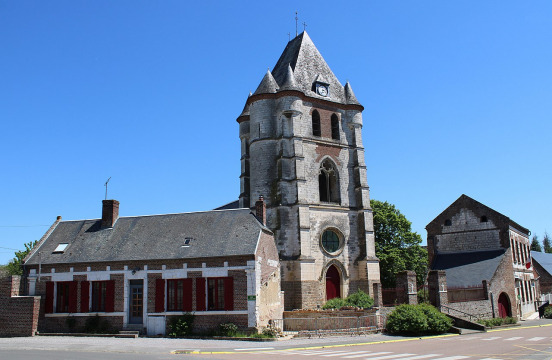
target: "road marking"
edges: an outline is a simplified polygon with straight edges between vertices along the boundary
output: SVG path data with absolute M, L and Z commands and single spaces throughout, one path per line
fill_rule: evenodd
M 339 354 L 337 355 L 347 352 L 343 350 L 332 351 L 322 350 L 318 351 L 311 351 L 303 353 L 300 354 L 302 355 L 309 356 L 318 355 L 325 356 L 322 354 Z
M 528 341 L 539 341 L 545 339 L 545 337 L 536 337 L 528 339 Z
M 424 355 L 421 355 L 408 357 L 396 359 L 397 360 L 417 360 L 422 359 L 439 356 L 442 356 L 442 354 L 428 354 Z
M 471 356 L 450 356 L 452 357 L 447 357 L 443 358 L 433 359 L 434 360 L 456 360 L 468 358 Z
M 242 348 L 234 349 L 234 351 L 250 351 L 267 350 L 274 350 L 274 347 L 266 347 L 262 348 Z
M 522 337 L 512 337 L 510 338 L 504 339 L 504 341 L 512 341 L 524 338 Z
M 375 352 L 377 353 L 365 354 L 355 355 L 347 356 L 342 357 L 344 358 L 356 358 L 366 356 L 371 356 L 387 354 L 391 354 L 391 352 Z M 370 353 L 369 351 L 368 353 Z
M 462 337 L 464 338 L 460 338 L 459 341 L 470 341 L 478 339 L 480 339 L 480 337 Z
M 482 359 L 478 359 L 481 360 L 502 360 L 504 359 L 494 358 L 486 358 Z
M 488 338 L 483 338 L 480 340 L 486 341 L 490 341 L 502 338 L 500 337 L 492 337 Z
M 361 354 L 361 353 L 365 355 L 369 353 L 371 353 L 371 351 L 357 351 L 353 352 L 349 352 L 338 354 L 332 354 L 320 355 L 326 357 L 342 356 L 346 355 Z
M 373 360 L 377 360 L 392 359 L 407 356 L 405 357 L 411 356 L 416 354 L 411 354 L 405 353 L 403 354 L 396 354 L 384 356 L 374 357 L 369 357 L 366 359 Z

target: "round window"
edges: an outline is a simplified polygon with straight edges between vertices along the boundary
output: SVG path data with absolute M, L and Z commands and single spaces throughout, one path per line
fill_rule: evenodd
M 324 249 L 325 250 L 330 253 L 333 253 L 337 251 L 340 247 L 340 243 L 339 236 L 335 231 L 331 230 L 325 230 L 322 236 L 322 245 Z

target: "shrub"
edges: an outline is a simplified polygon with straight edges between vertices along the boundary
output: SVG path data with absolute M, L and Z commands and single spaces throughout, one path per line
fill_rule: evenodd
M 481 319 L 477 322 L 487 327 L 494 327 L 506 324 L 515 324 L 516 322 L 515 318 L 509 317 L 504 318 L 498 317 L 497 318 Z
M 544 313 L 544 317 L 548 319 L 552 319 L 552 305 L 551 307 L 550 305 L 546 307 Z
M 419 304 L 425 303 L 429 303 L 429 295 L 428 291 L 424 288 L 423 288 L 417 291 L 417 299 Z
M 388 316 L 386 328 L 387 331 L 393 334 L 418 335 L 427 331 L 428 327 L 427 318 L 423 311 L 418 306 L 412 305 L 404 304 L 399 306 Z
M 85 321 L 84 332 L 89 333 L 96 333 L 105 334 L 112 333 L 113 329 L 107 319 L 101 319 L 97 313 L 95 316 L 89 317 Z
M 418 305 L 418 308 L 424 313 L 427 318 L 427 323 L 428 327 L 427 329 L 427 333 L 434 334 L 439 334 L 443 333 L 447 331 L 451 328 L 452 324 L 452 320 L 444 314 L 440 312 L 432 305 L 423 303 Z
M 374 300 L 366 293 L 359 289 L 354 293 L 350 295 L 345 299 L 339 298 L 334 298 L 329 300 L 324 304 L 323 309 L 339 309 L 345 306 L 349 306 L 366 309 L 366 308 L 370 308 L 374 305 Z
M 365 309 L 373 307 L 374 301 L 369 295 L 362 291 L 363 290 L 358 289 L 357 292 L 354 293 L 348 296 L 345 300 L 347 306 L 352 306 Z
M 339 309 L 347 305 L 345 299 L 339 298 L 334 298 L 329 300 L 324 304 L 323 309 Z
M 219 331 L 220 335 L 225 336 L 234 336 L 237 334 L 238 328 L 236 324 L 232 323 L 223 323 L 219 324 Z
M 180 316 L 171 318 L 169 325 L 169 336 L 174 337 L 183 337 L 189 335 L 192 331 L 192 327 L 194 320 L 194 315 L 190 313 L 186 313 Z
M 65 321 L 68 328 L 70 332 L 74 332 L 76 324 L 76 319 L 73 317 L 67 317 Z

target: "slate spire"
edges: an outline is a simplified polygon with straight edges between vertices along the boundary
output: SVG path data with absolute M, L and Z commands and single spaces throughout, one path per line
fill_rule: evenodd
M 300 90 L 298 86 L 294 76 L 293 71 L 291 68 L 290 64 L 288 64 L 286 75 L 285 75 L 283 84 L 280 88 L 280 92 L 282 90 Z
M 351 104 L 360 105 L 355 95 L 349 82 L 348 80 L 344 88 L 346 101 L 347 104 Z
M 253 95 L 263 94 L 270 93 L 276 93 L 278 90 L 278 86 L 276 81 L 269 70 L 268 69 L 260 84 L 256 90 Z

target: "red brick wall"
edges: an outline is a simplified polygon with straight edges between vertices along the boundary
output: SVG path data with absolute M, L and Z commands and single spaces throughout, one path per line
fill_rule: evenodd
M 36 296 L 25 296 L 19 297 L 20 276 L 8 276 L 0 280 L 0 336 L 33 336 L 37 331 L 40 306 L 40 297 Z

